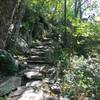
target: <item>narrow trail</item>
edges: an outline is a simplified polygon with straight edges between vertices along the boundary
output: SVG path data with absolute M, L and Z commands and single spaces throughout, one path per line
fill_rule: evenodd
M 55 85 L 54 80 L 50 80 L 50 78 L 49 78 L 52 73 L 53 69 L 52 71 L 51 63 L 48 58 L 48 54 L 50 49 L 50 47 L 52 44 L 52 40 L 49 38 L 45 38 L 41 41 L 39 41 L 37 42 L 32 44 L 32 46 L 31 46 L 29 51 L 27 51 L 27 53 L 22 57 L 23 56 L 18 56 L 17 58 L 23 67 L 26 67 L 24 71 L 23 69 L 20 73 L 19 71 L 18 77 L 19 75 L 21 78 L 21 86 L 18 86 L 17 90 L 15 91 L 13 91 L 9 94 L 8 99 L 9 100 L 61 100 L 60 97 L 61 89 L 59 84 L 58 83 L 56 84 Z

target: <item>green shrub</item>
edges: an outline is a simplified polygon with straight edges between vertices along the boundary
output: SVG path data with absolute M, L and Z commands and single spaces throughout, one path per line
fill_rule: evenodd
M 98 77 L 98 68 L 100 68 L 99 65 L 100 67 L 100 63 L 97 61 L 99 61 L 97 57 L 96 58 L 92 58 L 90 57 L 87 59 L 82 56 L 83 57 L 73 56 L 75 57 L 71 57 L 71 66 L 70 70 L 66 70 L 66 72 L 64 78 L 64 84 L 67 84 L 67 86 L 71 87 L 65 91 L 64 90 L 65 95 L 67 94 L 69 98 L 72 96 L 73 96 L 77 95 L 77 92 L 84 93 L 86 93 L 89 98 L 95 98 L 96 89 L 97 89 L 99 85 L 96 80 L 96 77 Z M 72 94 L 73 92 L 73 95 Z
M 4 50 L 0 50 L 0 71 L 5 74 L 9 75 L 13 75 L 17 72 L 18 68 L 18 67 L 14 59 L 11 54 Z

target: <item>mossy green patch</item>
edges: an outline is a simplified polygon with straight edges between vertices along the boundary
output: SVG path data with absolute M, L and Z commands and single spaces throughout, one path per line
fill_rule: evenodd
M 0 50 L 0 71 L 3 73 L 5 73 L 9 75 L 13 75 L 18 71 L 18 67 L 14 59 L 11 54 L 4 50 Z

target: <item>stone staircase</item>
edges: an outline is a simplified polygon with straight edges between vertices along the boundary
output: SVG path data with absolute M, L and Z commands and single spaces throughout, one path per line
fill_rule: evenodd
M 48 58 L 48 54 L 50 50 L 50 46 L 52 45 L 52 41 L 51 38 L 44 38 L 43 40 L 33 43 L 31 47 L 30 46 L 30 50 L 25 54 L 27 57 L 27 61 L 26 59 L 27 64 L 50 64 L 51 63 Z
M 17 78 L 13 77 L 11 80 L 11 78 L 6 82 L 4 82 L 10 85 L 3 84 L 3 89 L 0 89 L 3 91 L 0 91 L 1 94 L 0 95 L 1 96 L 8 94 L 8 100 L 61 100 L 60 93 L 61 93 L 60 84 L 59 87 L 57 82 L 57 86 L 54 81 L 55 80 L 51 80 L 49 76 L 48 76 L 50 73 L 51 75 L 54 70 L 52 70 L 51 63 L 48 57 L 48 53 L 50 52 L 50 47 L 52 46 L 52 42 L 53 43 L 51 38 L 44 38 L 43 40 L 33 43 L 29 50 L 23 55 L 15 57 L 19 62 L 21 66 L 20 67 L 24 66 L 24 69 L 21 70 L 16 77 Z M 18 82 L 20 84 L 17 84 L 17 80 Z M 52 93 L 53 95 L 51 95 Z M 53 93 L 54 91 L 54 94 Z M 3 94 L 4 93 L 6 94 Z
M 50 68 L 51 68 L 50 65 L 52 62 L 50 62 L 48 58 L 48 54 L 50 50 L 50 46 L 52 45 L 52 40 L 49 38 L 45 38 L 41 41 L 40 41 L 33 43 L 31 47 L 30 46 L 30 50 L 26 52 L 25 56 L 23 57 L 22 58 L 24 62 L 23 62 L 26 67 L 28 67 L 28 69 L 25 69 L 25 71 L 21 73 L 21 77 L 23 77 L 22 79 L 22 83 L 21 85 L 23 86 L 19 86 L 17 90 L 9 94 L 8 99 L 13 100 L 60 100 L 59 93 L 54 95 L 53 97 L 50 93 L 51 93 L 51 92 L 50 88 L 48 84 L 52 83 L 53 85 L 53 80 L 51 83 L 49 77 L 47 77 L 43 74 L 46 73 L 47 73 Z M 57 87 L 56 88 L 58 89 L 53 89 L 59 91 L 61 90 Z M 25 62 L 27 63 L 24 63 Z M 52 72 L 51 73 L 52 75 Z

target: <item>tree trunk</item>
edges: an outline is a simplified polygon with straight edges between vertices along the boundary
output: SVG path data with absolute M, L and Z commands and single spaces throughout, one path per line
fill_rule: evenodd
M 67 11 L 66 4 L 66 0 L 64 0 L 64 32 L 62 37 L 63 41 L 63 47 L 66 48 L 67 46 L 66 47 L 67 43 L 67 37 L 68 39 L 66 30 L 67 24 L 66 23 L 67 17 L 66 13 Z
M 20 27 L 24 13 L 25 13 L 25 0 L 19 0 L 17 6 L 16 5 L 16 10 L 14 16 L 14 18 L 12 20 L 12 24 L 10 25 L 13 25 L 13 29 L 9 31 L 11 32 L 10 33 L 7 39 L 6 44 L 6 48 L 7 50 L 15 47 L 17 38 L 20 36 L 19 31 L 20 31 Z
M 80 17 L 81 20 L 82 17 L 82 11 L 81 4 L 81 0 L 75 0 L 74 9 L 74 16 L 75 18 Z
M 75 0 L 74 9 L 74 17 L 77 18 L 78 14 L 78 0 Z
M 82 18 L 82 11 L 81 4 L 81 0 L 79 0 L 79 16 L 81 20 Z
M 4 49 L 6 40 L 8 35 L 8 32 L 11 21 L 12 14 L 16 5 L 18 0 L 0 0 L 0 49 Z
M 23 4 L 25 0 L 0 0 L 0 49 L 6 49 L 4 48 L 8 46 L 9 42 L 9 39 L 12 39 L 8 37 L 11 36 L 13 37 L 13 41 L 16 41 L 16 37 L 20 34 L 17 33 L 19 33 L 20 25 L 22 18 L 23 13 L 25 9 L 23 11 L 23 5 L 25 4 Z M 8 44 L 6 44 L 7 42 Z

